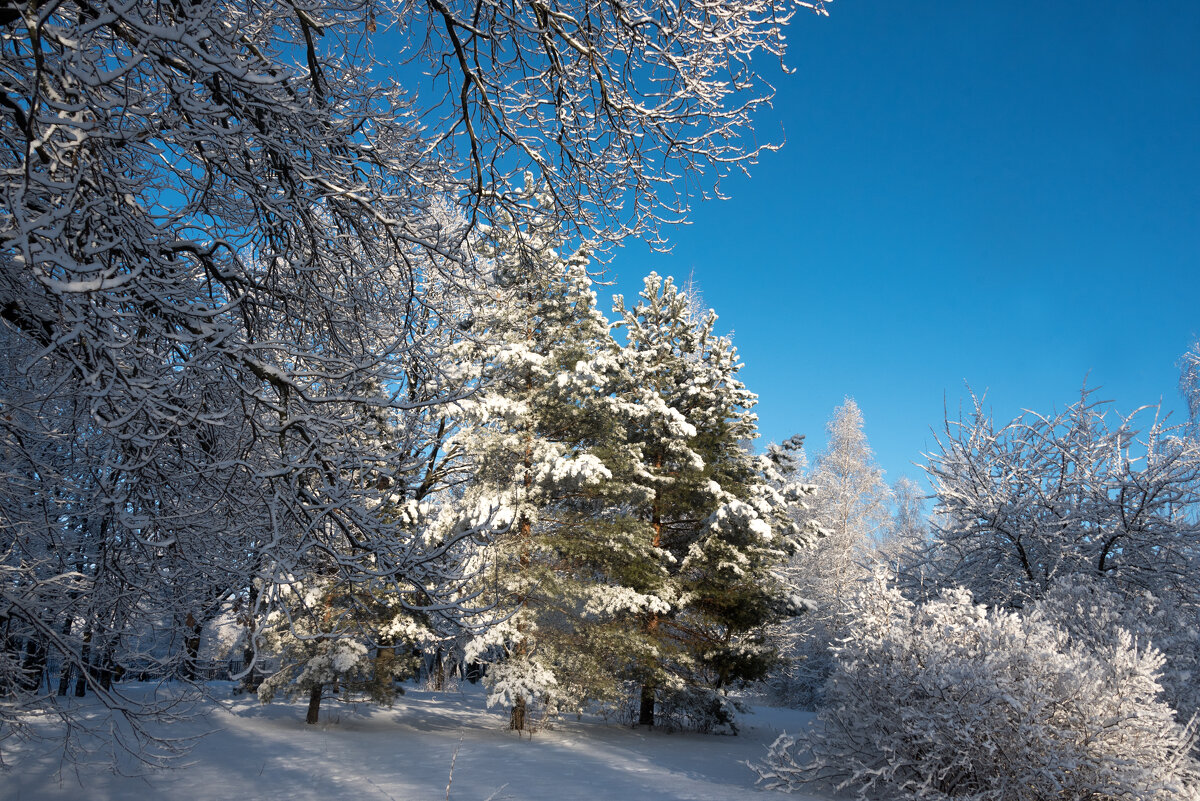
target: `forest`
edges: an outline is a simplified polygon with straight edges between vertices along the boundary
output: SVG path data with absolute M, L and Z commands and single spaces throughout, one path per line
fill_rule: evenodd
M 197 739 L 183 736 L 214 700 L 297 706 L 314 732 L 345 708 L 440 709 L 438 691 L 478 681 L 481 704 L 502 713 L 504 734 L 516 740 L 609 725 L 684 736 L 738 735 L 758 707 L 806 710 L 803 722 L 748 759 L 747 782 L 769 790 L 860 797 L 1002 801 L 1200 798 L 1196 719 L 1200 704 L 1200 341 L 1181 355 L 1179 388 L 1191 414 L 1178 425 L 1152 405 L 1124 415 L 1086 385 L 1068 406 L 997 420 L 983 394 L 941 423 L 921 481 L 885 482 L 852 396 L 833 410 L 817 453 L 805 451 L 805 420 L 781 443 L 764 443 L 736 345 L 693 281 L 649 272 L 637 297 L 613 296 L 607 276 L 631 241 L 667 249 L 673 226 L 780 145 L 755 133 L 786 50 L 785 29 L 823 24 L 834 4 L 783 0 L 582 1 L 400 0 L 7 0 L 0 11 L 0 784 L 32 765 L 35 747 L 80 770 L 181 772 Z

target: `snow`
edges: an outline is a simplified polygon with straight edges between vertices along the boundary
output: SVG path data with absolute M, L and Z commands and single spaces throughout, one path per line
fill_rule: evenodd
M 7 801 L 66 801 L 86 797 L 91 801 L 146 801 L 157 798 L 218 799 L 287 799 L 291 801 L 330 801 L 350 798 L 401 801 L 503 801 L 591 801 L 635 798 L 639 801 L 736 801 L 740 799 L 817 801 L 821 796 L 765 791 L 755 787 L 755 775 L 744 763 L 765 757 L 766 747 L 785 729 L 794 731 L 806 725 L 807 713 L 765 707 L 741 717 L 739 736 L 662 733 L 592 718 L 564 720 L 524 738 L 507 730 L 507 709 L 486 710 L 484 688 L 466 684 L 461 691 L 441 693 L 410 689 L 390 708 L 325 701 L 317 726 L 304 724 L 304 703 L 260 705 L 252 697 L 228 698 L 233 684 L 215 683 L 216 695 L 228 697 L 205 718 L 168 727 L 167 736 L 212 732 L 196 745 L 183 767 L 127 778 L 85 763 L 78 771 L 61 767 L 60 755 L 50 743 L 5 748 L 4 761 L 12 769 L 0 779 L 0 799 Z

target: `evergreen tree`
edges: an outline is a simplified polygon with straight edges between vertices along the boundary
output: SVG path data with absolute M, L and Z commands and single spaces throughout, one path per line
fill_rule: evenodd
M 397 690 L 395 682 L 412 676 L 417 665 L 412 653 L 434 637 L 424 621 L 410 610 L 412 602 L 401 597 L 392 582 L 352 583 L 314 576 L 276 584 L 273 588 L 272 609 L 259 633 L 265 649 L 278 657 L 281 667 L 259 685 L 258 694 L 262 703 L 269 703 L 281 691 L 291 698 L 308 696 L 307 724 L 317 724 L 324 691 L 332 688 L 346 697 L 363 693 L 376 703 L 390 704 Z
M 465 406 L 464 422 L 455 442 L 470 458 L 474 476 L 463 505 L 477 521 L 491 517 L 493 538 L 480 579 L 483 596 L 493 604 L 500 621 L 469 644 L 467 658 L 482 656 L 495 661 L 488 675 L 490 702 L 510 705 L 510 727 L 519 731 L 531 724 L 532 704 L 547 715 L 564 706 L 579 709 L 592 700 L 611 700 L 615 693 L 608 627 L 630 598 L 614 604 L 612 573 L 624 556 L 628 543 L 614 544 L 621 536 L 612 466 L 624 459 L 611 428 L 611 383 L 615 365 L 608 323 L 596 307 L 584 251 L 563 259 L 552 227 L 535 224 L 496 229 L 482 250 L 493 259 L 492 303 L 479 322 L 485 334 L 473 357 L 484 365 L 482 390 Z
M 463 502 L 472 523 L 490 517 L 494 538 L 481 579 L 501 621 L 474 641 L 467 657 L 490 654 L 495 663 L 489 673 L 492 701 L 510 704 L 512 728 L 524 728 L 534 702 L 543 714 L 593 703 L 620 705 L 631 684 L 640 689 L 642 720 L 652 724 L 656 699 L 702 727 L 726 716 L 720 689 L 761 675 L 774 658 L 761 630 L 790 606 L 768 569 L 803 533 L 790 513 L 797 494 L 769 482 L 770 460 L 751 455 L 745 446 L 756 434 L 752 396 L 735 377 L 740 366 L 729 340 L 714 335 L 715 314 L 698 315 L 672 283 L 652 275 L 636 309 L 616 308 L 630 334 L 627 346 L 618 347 L 596 306 L 583 255 L 562 259 L 551 236 L 529 226 L 495 232 L 488 250 L 495 262 L 495 304 L 480 323 L 489 330 L 483 390 L 465 406 L 466 417 L 456 442 L 473 460 L 474 480 Z
M 700 313 L 672 280 L 649 275 L 638 303 L 630 310 L 618 296 L 614 310 L 629 339 L 620 353 L 626 375 L 618 410 L 637 460 L 627 496 L 632 525 L 651 547 L 652 560 L 634 589 L 657 600 L 640 616 L 645 647 L 627 675 L 640 685 L 638 723 L 654 725 L 657 707 L 678 709 L 694 726 L 729 720 L 723 697 L 718 691 L 738 682 L 762 678 L 776 657 L 765 641 L 764 628 L 791 608 L 771 570 L 800 532 L 787 513 L 787 503 L 763 475 L 763 460 L 752 456 L 747 446 L 756 436 L 755 397 L 736 377 L 741 365 L 729 339 L 715 335 L 716 313 Z

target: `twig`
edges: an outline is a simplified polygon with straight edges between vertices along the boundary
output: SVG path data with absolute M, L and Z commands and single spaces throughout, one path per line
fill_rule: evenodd
M 446 788 L 445 797 L 446 801 L 449 801 L 455 763 L 465 735 L 460 734 L 460 741 L 453 754 L 451 760 Z

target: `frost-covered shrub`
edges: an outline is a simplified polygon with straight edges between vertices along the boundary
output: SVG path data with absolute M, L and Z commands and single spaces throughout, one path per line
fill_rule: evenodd
M 655 718 L 656 726 L 665 731 L 692 731 L 706 734 L 717 733 L 737 734 L 736 715 L 746 709 L 737 700 L 718 690 L 701 686 L 683 686 L 670 690 L 660 690 Z
M 1112 647 L 1116 636 L 1123 630 L 1129 632 L 1139 644 L 1151 644 L 1162 653 L 1165 661 L 1160 680 L 1164 693 L 1164 700 L 1174 708 L 1178 719 L 1187 721 L 1200 710 L 1200 610 L 1170 595 L 1159 596 L 1149 591 L 1120 593 L 1109 584 L 1087 576 L 1074 576 L 1054 584 L 1037 606 L 1045 617 L 1065 629 L 1072 639 L 1088 647 Z
M 1160 700 L 1161 655 L 1120 629 L 1093 650 L 1071 641 L 1068 634 L 1035 610 L 1023 615 L 987 609 L 961 589 L 946 591 L 939 599 L 915 606 L 881 577 L 850 604 L 852 623 L 846 639 L 835 650 L 836 665 L 816 724 L 807 732 L 777 739 L 758 773 L 772 787 L 794 787 L 811 782 L 826 782 L 857 793 L 858 798 L 968 799 L 972 801 L 1041 801 L 1045 799 L 1176 801 L 1198 799 L 1197 767 L 1188 754 L 1194 734 L 1174 720 L 1172 709 Z

